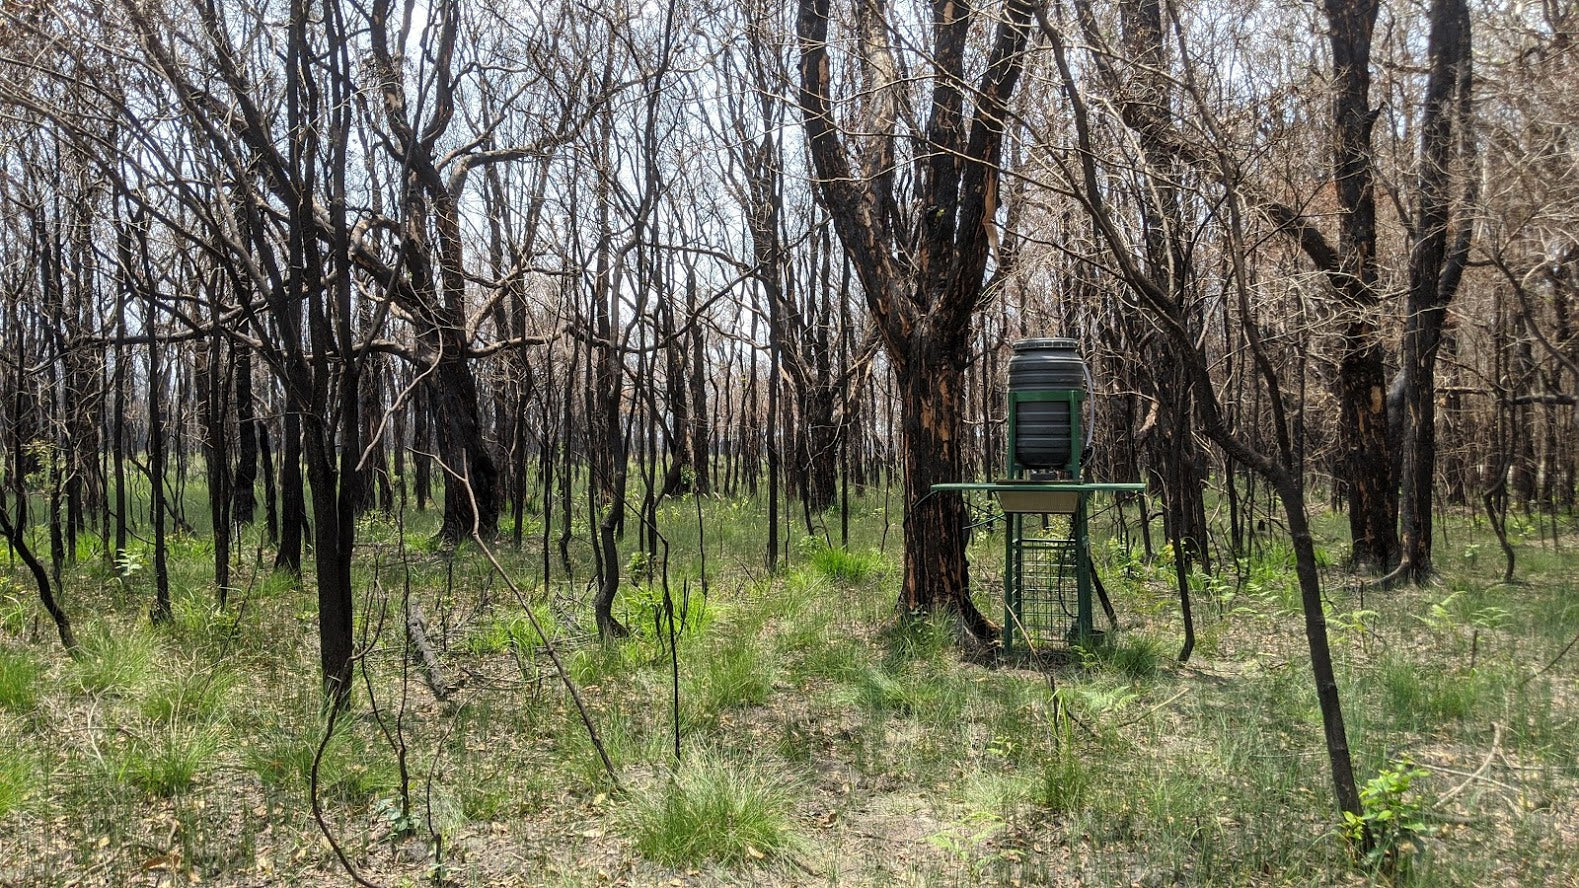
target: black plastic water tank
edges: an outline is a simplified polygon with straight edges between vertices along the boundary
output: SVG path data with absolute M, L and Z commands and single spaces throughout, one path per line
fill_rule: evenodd
M 1038 338 L 1015 341 L 1012 346 L 1014 354 L 1009 363 L 1009 391 L 1014 394 L 1051 391 L 1085 391 L 1087 387 L 1086 365 L 1077 350 L 1076 340 L 1063 338 Z M 1016 462 L 1023 468 L 1037 470 L 1062 468 L 1069 463 L 1074 447 L 1070 401 L 1019 401 L 1016 408 L 1015 439 L 1011 444 Z

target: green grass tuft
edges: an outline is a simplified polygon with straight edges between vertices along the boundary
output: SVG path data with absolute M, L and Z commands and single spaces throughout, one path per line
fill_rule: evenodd
M 660 863 L 679 866 L 713 862 L 735 864 L 753 859 L 772 857 L 789 849 L 794 842 L 792 823 L 792 796 L 789 784 L 760 761 L 729 761 L 704 751 L 690 756 L 670 778 L 635 794 L 623 816 L 623 824 L 641 856 Z
M 832 548 L 823 547 L 812 553 L 811 560 L 813 567 L 821 574 L 831 580 L 850 585 L 859 585 L 865 583 L 882 568 L 882 559 L 874 553 L 859 553 L 836 547 Z
M 699 648 L 689 652 L 681 648 L 681 670 L 686 682 L 682 690 L 682 703 L 690 708 L 695 718 L 707 722 L 726 709 L 764 704 L 772 694 L 779 667 L 775 653 L 755 637 L 734 635 L 722 638 L 719 643 L 709 648 Z
M 36 777 L 36 764 L 32 758 L 21 750 L 11 749 L 0 750 L 0 819 L 20 808 L 32 794 Z
M 1035 800 L 1054 813 L 1062 814 L 1077 811 L 1086 805 L 1093 782 L 1093 765 L 1075 748 L 1072 722 L 1062 719 L 1061 741 L 1042 762 Z
M 118 781 L 132 785 L 154 796 L 165 797 L 177 795 L 191 789 L 199 777 L 211 769 L 225 738 L 221 730 L 212 725 L 171 724 L 155 734 L 135 737 L 113 757 L 114 775 Z
M 1096 648 L 1095 653 L 1098 662 L 1121 673 L 1133 681 L 1140 681 L 1152 678 L 1159 672 L 1164 655 L 1162 643 L 1155 639 L 1143 636 L 1127 635 L 1105 643 Z
M 0 576 L 0 629 L 15 635 L 20 635 L 25 631 L 34 607 L 31 599 L 7 577 Z
M 903 615 L 895 622 L 885 627 L 880 634 L 885 650 L 886 660 L 890 665 L 910 664 L 920 662 L 942 664 L 955 658 L 954 643 L 958 633 L 951 618 L 941 613 L 925 617 Z
M 16 712 L 31 711 L 37 704 L 38 693 L 36 683 L 41 670 L 39 664 L 25 652 L 0 649 L 0 708 Z
M 380 743 L 369 743 L 355 736 L 347 722 L 342 721 L 325 749 L 319 765 L 318 782 L 320 797 L 341 804 L 363 804 L 378 796 L 387 794 L 397 787 L 398 779 L 388 747 Z M 264 786 L 272 790 L 306 795 L 309 790 L 314 759 L 322 737 L 320 724 L 308 726 L 281 725 L 268 732 L 260 742 L 246 747 L 242 757 L 244 766 L 255 773 Z
M 229 694 L 238 681 L 236 675 L 227 668 L 217 666 L 207 669 L 199 669 L 183 674 L 166 674 L 155 680 L 140 702 L 140 709 L 144 717 L 159 723 L 172 723 L 178 721 L 197 723 L 212 722 L 221 715 Z
M 1468 720 L 1487 705 L 1499 702 L 1503 696 L 1503 689 L 1495 687 L 1498 677 L 1483 669 L 1468 671 L 1421 669 L 1416 661 L 1400 656 L 1390 656 L 1382 664 L 1380 679 L 1384 692 L 1386 714 L 1398 726 L 1411 730 L 1424 730 L 1442 723 Z
M 82 639 L 74 665 L 77 682 L 83 691 L 92 694 L 130 694 L 142 686 L 150 676 L 158 648 L 158 639 L 142 625 L 123 627 L 118 631 L 102 626 L 96 627 Z

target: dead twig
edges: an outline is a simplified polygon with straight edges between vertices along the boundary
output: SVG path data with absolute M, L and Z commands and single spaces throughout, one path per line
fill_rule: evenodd
M 1526 677 L 1520 682 L 1519 687 L 1521 689 L 1535 678 L 1550 670 L 1570 652 L 1579 642 L 1579 633 L 1577 633 L 1558 654 L 1538 670 Z
M 1483 776 L 1499 753 L 1502 737 L 1502 728 L 1500 724 L 1493 722 L 1494 734 L 1490 750 L 1480 765 L 1474 772 L 1467 775 L 1465 780 L 1438 799 L 1438 805 L 1443 805 L 1457 796 L 1474 781 L 1481 780 L 1500 786 L 1504 785 Z M 1437 768 L 1446 773 L 1457 773 L 1445 768 Z
M 1190 692 L 1190 688 L 1185 688 L 1174 695 L 1133 718 L 1116 725 L 1115 729 L 1123 728 L 1141 722 L 1180 699 Z

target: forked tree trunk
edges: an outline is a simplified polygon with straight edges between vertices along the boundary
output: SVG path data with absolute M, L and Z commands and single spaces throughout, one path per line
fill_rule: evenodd
M 1397 523 L 1398 494 L 1387 424 L 1384 352 L 1372 314 L 1377 302 L 1376 215 L 1372 167 L 1372 130 L 1377 112 L 1369 106 L 1371 42 L 1379 7 L 1378 0 L 1324 0 L 1333 62 L 1334 93 L 1332 101 L 1334 182 L 1340 208 L 1338 254 L 1320 261 L 1349 318 L 1343 326 L 1337 388 L 1340 411 L 1339 482 L 1346 493 L 1354 564 L 1386 570 L 1396 562 L 1399 550 Z
M 1426 580 L 1432 572 L 1433 519 L 1432 513 L 1436 458 L 1435 398 L 1435 368 L 1449 305 L 1462 278 L 1474 225 L 1467 212 L 1477 198 L 1477 180 L 1472 170 L 1464 176 L 1464 195 L 1454 196 L 1455 165 L 1466 160 L 1473 166 L 1474 148 L 1470 130 L 1471 64 L 1470 20 L 1466 0 L 1433 0 L 1430 11 L 1429 57 L 1430 64 L 1422 123 L 1417 217 L 1414 221 L 1403 347 L 1404 400 L 1400 522 L 1403 549 L 1399 572 L 1416 583 Z
M 943 607 L 957 611 L 972 635 L 991 641 L 992 627 L 970 601 L 965 556 L 965 509 L 958 494 L 933 495 L 932 484 L 960 479 L 963 394 L 972 320 L 981 300 L 998 199 L 998 165 L 1002 154 L 1003 128 L 1022 68 L 1035 6 L 1022 0 L 1009 0 L 998 10 L 934 3 L 931 40 L 918 61 L 934 82 L 926 134 L 928 154 L 912 195 L 897 196 L 893 174 L 900 70 L 884 8 L 858 4 L 855 27 L 860 33 L 853 64 L 873 83 L 860 151 L 849 150 L 831 107 L 830 0 L 800 0 L 798 14 L 800 102 L 819 194 L 860 280 L 866 301 L 892 360 L 899 389 L 902 463 L 905 474 L 905 578 L 899 605 L 908 612 Z M 966 83 L 966 57 L 974 23 L 991 29 L 984 67 L 976 84 Z M 912 198 L 921 215 L 906 219 L 899 207 Z

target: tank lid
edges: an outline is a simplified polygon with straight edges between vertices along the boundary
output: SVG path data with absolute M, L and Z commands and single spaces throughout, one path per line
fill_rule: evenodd
M 1030 338 L 1015 341 L 1012 345 L 1014 352 L 1040 351 L 1074 351 L 1078 349 L 1078 343 L 1075 339 L 1067 338 Z

